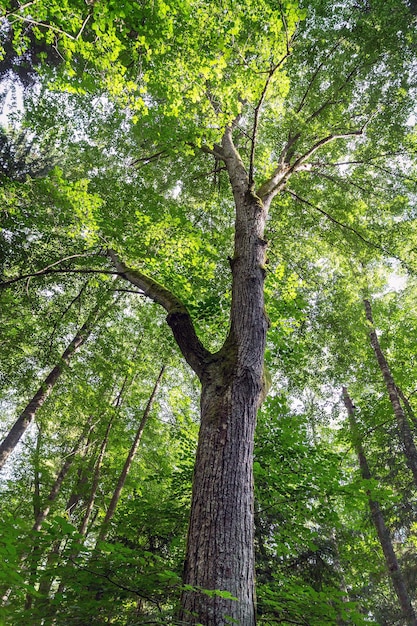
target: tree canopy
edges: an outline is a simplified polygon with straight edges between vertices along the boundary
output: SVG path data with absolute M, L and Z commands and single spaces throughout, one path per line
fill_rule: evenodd
M 414 4 L 402 0 L 224 1 L 195 0 L 23 2 L 1 0 L 0 73 L 1 316 L 1 520 L 0 619 L 6 624 L 159 624 L 344 626 L 416 624 L 416 501 L 417 478 L 415 366 L 416 306 L 416 21 Z M 256 607 L 254 588 L 253 553 L 256 561 Z

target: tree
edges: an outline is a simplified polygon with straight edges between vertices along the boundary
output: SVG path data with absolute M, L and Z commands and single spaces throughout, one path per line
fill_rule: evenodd
M 63 269 L 116 272 L 168 312 L 167 320 L 182 354 L 201 382 L 201 424 L 195 469 L 180 620 L 214 626 L 236 621 L 247 626 L 255 625 L 253 492 L 252 461 L 256 415 L 266 391 L 264 364 L 268 320 L 264 302 L 264 281 L 268 268 L 273 276 L 285 256 L 287 241 L 293 257 L 300 251 L 299 243 L 317 229 L 317 216 L 326 249 L 343 233 L 345 249 L 358 240 L 373 251 L 360 249 L 358 256 L 375 258 L 386 245 L 377 241 L 385 227 L 408 207 L 393 183 L 379 202 L 380 218 L 363 190 L 368 184 L 385 182 L 387 154 L 407 164 L 407 122 L 412 106 L 412 18 L 405 3 L 395 0 L 378 7 L 350 2 L 343 6 L 319 0 L 303 11 L 290 2 L 279 5 L 265 1 L 243 5 L 184 2 L 177 5 L 157 1 L 152 7 L 127 3 L 121 8 L 110 3 L 76 4 L 71 14 L 54 3 L 17 7 L 6 5 L 6 30 L 17 41 L 27 27 L 40 40 L 60 46 L 64 63 L 56 69 L 55 84 L 74 90 L 102 90 L 130 109 L 124 123 L 133 126 L 129 146 L 135 164 L 146 163 L 148 171 L 135 177 L 142 199 L 132 212 L 131 180 L 122 171 L 128 160 L 100 172 L 103 156 L 97 161 L 90 191 L 101 199 L 84 218 L 84 228 L 77 231 L 77 247 L 106 243 L 107 257 L 97 257 L 95 265 Z M 198 184 L 186 177 L 191 166 L 200 178 L 209 159 L 221 181 L 228 230 L 217 234 L 206 215 L 199 240 L 198 205 L 209 208 L 214 202 L 204 176 Z M 215 315 L 223 314 L 222 329 L 227 325 L 220 301 L 230 302 L 230 318 L 226 336 L 220 336 L 207 318 L 199 329 L 193 312 L 203 309 L 212 297 Z M 213 255 L 221 270 L 221 283 L 205 275 Z M 51 268 L 40 269 L 40 259 L 19 274 L 52 274 Z M 273 244 L 270 263 L 266 264 L 266 219 Z M 196 248 L 185 259 L 179 247 L 190 241 Z M 226 258 L 230 250 L 231 285 L 224 279 Z M 119 177 L 126 182 L 122 193 L 108 184 Z M 161 155 L 168 159 L 173 171 L 157 162 Z M 350 188 L 349 194 L 336 184 L 341 177 Z M 12 285 L 15 279 L 9 272 L 2 285 Z M 272 319 L 280 315 L 271 298 Z M 156 250 L 151 235 L 159 228 Z M 150 229 L 139 229 L 134 215 Z M 175 186 L 180 187 L 179 200 L 175 202 Z M 344 177 L 344 164 L 352 170 Z M 215 256 L 209 249 L 215 241 Z
M 413 609 L 400 567 L 393 547 L 388 528 L 386 526 L 382 512 L 379 503 L 373 499 L 369 491 L 369 507 L 371 512 L 372 520 L 375 526 L 384 556 L 387 563 L 387 568 L 391 577 L 405 621 L 412 626 L 417 623 L 417 618 Z M 348 413 L 352 440 L 357 454 L 363 480 L 370 481 L 372 477 L 370 472 L 369 467 L 362 445 L 355 418 L 355 408 L 346 388 L 343 388 L 343 398 Z

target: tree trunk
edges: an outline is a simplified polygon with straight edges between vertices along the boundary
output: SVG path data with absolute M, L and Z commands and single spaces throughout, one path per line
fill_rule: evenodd
M 364 304 L 367 319 L 371 327 L 369 332 L 371 345 L 373 349 L 380 369 L 384 379 L 398 427 L 401 441 L 407 465 L 412 473 L 416 487 L 417 485 L 417 451 L 410 426 L 401 404 L 398 390 L 388 364 L 382 351 L 374 326 L 371 305 L 369 301 L 365 299 Z
M 22 412 L 10 430 L 8 434 L 0 446 L 0 471 L 3 466 L 10 455 L 33 420 L 37 412 L 42 406 L 50 394 L 54 386 L 73 356 L 79 349 L 87 339 L 91 333 L 95 323 L 98 319 L 101 306 L 97 305 L 89 314 L 86 321 L 76 334 L 62 355 L 58 363 L 51 371 L 45 379 L 31 400 Z
M 165 366 L 162 366 L 146 406 L 135 437 L 127 457 L 120 475 L 115 489 L 100 530 L 98 541 L 104 541 L 108 531 L 110 521 L 113 517 L 129 472 L 135 456 L 147 421 L 158 389 L 165 370 Z
M 372 520 L 376 529 L 377 533 L 385 559 L 388 572 L 392 582 L 404 618 L 408 626 L 417 626 L 417 618 L 411 603 L 401 570 L 394 551 L 389 532 L 386 526 L 379 503 L 372 499 L 368 491 L 368 499 Z M 362 478 L 369 481 L 372 477 L 362 445 L 356 422 L 354 411 L 354 406 L 346 388 L 343 388 L 343 398 L 348 414 L 352 440 L 357 454 Z
M 80 448 L 83 441 L 92 428 L 91 424 L 92 418 L 90 418 L 76 443 L 66 458 L 49 492 L 44 508 L 39 510 L 32 528 L 32 531 L 39 532 L 44 522 L 49 514 L 51 505 L 56 499 L 59 493 L 64 480 L 67 475 Z M 35 540 L 30 557 L 30 583 L 33 587 L 35 585 L 39 561 L 41 557 L 41 553 L 35 536 Z M 31 609 L 33 597 L 29 592 L 26 597 L 25 606 L 26 609 Z
M 194 473 L 192 503 L 184 573 L 184 584 L 194 588 L 183 592 L 181 618 L 187 624 L 203 624 L 209 626 L 220 626 L 226 623 L 226 616 L 230 616 L 240 624 L 251 626 L 255 624 L 253 478 L 252 473 L 253 441 L 259 391 L 256 380 L 252 380 L 249 373 L 240 371 L 240 381 L 232 373 L 230 385 L 221 384 L 221 375 L 214 379 L 211 385 L 203 385 L 201 408 L 201 425 Z M 235 598 L 210 597 L 199 589 L 225 591 Z
M 203 624 L 207 626 L 222 626 L 228 622 L 251 626 L 255 625 L 254 548 L 253 456 L 253 446 L 256 417 L 261 398 L 265 344 L 267 327 L 263 296 L 265 255 L 266 243 L 263 238 L 266 215 L 266 210 L 260 199 L 250 191 L 246 172 L 233 144 L 230 128 L 223 138 L 222 151 L 232 185 L 236 209 L 234 257 L 231 261 L 232 275 L 232 300 L 230 333 L 222 349 L 211 360 L 202 375 L 201 422 L 194 474 L 192 503 L 184 571 L 184 584 L 188 586 L 182 595 L 180 618 L 187 624 Z M 204 590 L 226 592 L 236 599 L 207 594 Z
M 39 531 L 48 515 L 52 504 L 56 499 L 60 491 L 62 484 L 70 469 L 78 451 L 80 448 L 82 443 L 92 428 L 91 421 L 92 423 L 92 417 L 90 417 L 79 438 L 69 454 L 67 456 L 51 488 L 44 508 L 39 511 L 32 529 L 34 531 Z
M 280 188 L 282 177 L 274 176 L 260 198 L 254 193 L 245 168 L 232 140 L 232 128 L 227 128 L 220 146 L 214 146 L 214 153 L 225 162 L 233 192 L 236 212 L 234 257 L 230 261 L 232 272 L 232 297 L 230 330 L 222 349 L 216 354 L 210 353 L 199 340 L 186 307 L 173 293 L 140 271 L 128 268 L 112 249 L 107 252 L 120 274 L 168 311 L 167 321 L 186 360 L 199 377 L 202 385 L 201 406 L 201 423 L 194 474 L 192 502 L 184 571 L 184 586 L 179 617 L 182 623 L 209 626 L 223 626 L 228 623 L 252 626 L 256 623 L 254 571 L 253 445 L 257 411 L 262 399 L 265 343 L 268 323 L 264 308 L 264 288 L 266 243 L 263 238 L 268 205 Z M 224 597 L 215 592 L 225 592 L 237 599 Z
M 407 414 L 415 429 L 417 426 L 417 419 L 414 411 L 408 399 L 405 395 L 401 388 L 397 385 L 396 386 L 397 392 L 405 408 Z
M 86 505 L 83 517 L 79 528 L 79 532 L 84 538 L 87 534 L 87 531 L 94 505 L 99 485 L 101 469 L 108 443 L 110 433 L 114 420 L 117 416 L 122 403 L 124 393 L 128 380 L 128 376 L 125 376 L 121 388 L 114 401 L 114 409 L 108 422 L 104 436 L 100 446 L 96 462 L 94 464 L 93 476 L 90 493 Z M 82 547 L 82 540 L 77 540 L 71 555 L 69 563 L 74 563 Z M 65 591 L 66 585 L 65 580 L 60 580 L 56 594 L 61 594 Z M 54 607 L 54 615 L 58 608 Z

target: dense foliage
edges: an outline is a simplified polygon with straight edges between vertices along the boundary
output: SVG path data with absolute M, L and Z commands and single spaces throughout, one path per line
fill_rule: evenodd
M 270 324 L 265 359 L 265 384 L 270 392 L 259 412 L 254 457 L 258 624 L 399 626 L 412 623 L 399 602 L 370 509 L 371 501 L 379 504 L 410 599 L 415 602 L 417 586 L 417 486 L 412 457 L 417 425 L 416 385 L 417 287 L 415 119 L 416 71 L 415 15 L 407 2 L 254 0 L 122 2 L 112 1 L 20 2 L 0 0 L 2 55 L 1 64 L 0 207 L 1 305 L 0 397 L 2 439 L 59 365 L 60 372 L 1 472 L 0 623 L 52 625 L 184 623 L 177 620 L 198 427 L 199 385 L 177 348 L 160 306 L 118 274 L 107 253 L 112 248 L 127 264 L 164 285 L 186 305 L 201 341 L 215 351 L 228 333 L 235 214 L 229 180 L 217 148 L 229 126 L 254 190 L 271 193 L 265 297 Z M 345 386 L 355 405 L 354 431 L 341 396 Z M 117 494 L 124 465 L 139 431 L 138 447 Z M 358 445 L 366 457 L 371 477 L 365 478 L 357 459 Z M 393 384 L 380 366 L 373 336 L 385 358 Z M 83 336 L 76 349 L 63 358 L 72 342 Z M 373 323 L 365 313 L 364 299 L 371 304 Z M 203 590 L 209 597 L 225 590 Z

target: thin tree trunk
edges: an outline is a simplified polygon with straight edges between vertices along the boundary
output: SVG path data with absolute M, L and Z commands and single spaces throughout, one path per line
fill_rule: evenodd
M 101 443 L 99 452 L 96 463 L 94 465 L 94 472 L 91 491 L 79 530 L 80 535 L 85 536 L 87 532 L 88 523 L 90 519 L 94 504 L 99 484 L 100 472 L 108 441 L 109 434 L 113 423 L 114 415 L 112 415 L 108 423 L 104 437 Z M 42 596 L 37 603 L 38 608 L 42 609 L 46 612 L 48 605 L 48 597 L 55 576 L 49 575 L 41 579 L 39 587 L 39 592 Z M 50 565 L 55 561 L 60 561 L 59 557 L 61 541 L 58 541 L 48 556 L 48 565 Z M 76 559 L 81 547 L 81 542 L 77 542 L 71 554 L 71 562 Z M 55 593 L 60 594 L 64 592 L 66 586 L 64 581 L 61 580 Z M 50 612 L 49 616 L 52 620 L 57 610 L 55 606 Z M 67 506 L 67 511 L 73 501 L 72 495 Z
M 367 320 L 370 324 L 370 329 L 369 333 L 371 345 L 373 349 L 387 389 L 389 397 L 397 423 L 401 441 L 407 465 L 412 473 L 416 487 L 417 485 L 417 451 L 408 420 L 401 405 L 400 399 L 396 385 L 388 364 L 380 346 L 374 325 L 370 301 L 365 298 L 364 303 Z
M 398 561 L 392 544 L 390 534 L 386 526 L 380 506 L 378 502 L 373 499 L 368 491 L 368 499 L 372 520 L 376 529 L 381 546 L 385 559 L 388 573 L 391 579 L 404 618 L 408 626 L 417 626 L 417 618 L 411 603 Z M 351 435 L 358 459 L 361 472 L 362 478 L 369 481 L 372 477 L 362 445 L 356 422 L 354 406 L 346 388 L 343 388 L 343 399 L 348 413 Z
M 71 518 L 71 512 L 80 500 L 80 490 L 87 481 L 87 472 L 85 468 L 78 470 L 76 484 L 69 498 L 65 508 L 69 518 Z M 37 605 L 46 607 L 46 601 L 52 585 L 54 578 L 52 575 L 48 574 L 41 577 L 38 590 L 42 597 L 38 600 Z M 62 540 L 60 539 L 55 541 L 48 555 L 47 561 L 46 570 L 50 570 L 51 566 L 55 563 L 59 561 L 60 551 Z M 92 430 L 91 428 L 83 453 L 84 458 L 91 443 L 91 439 Z
M 99 313 L 102 307 L 99 303 L 90 313 L 84 323 L 61 356 L 60 360 L 47 376 L 33 397 L 22 412 L 10 430 L 8 434 L 0 446 L 0 470 L 10 455 L 33 420 L 37 412 L 47 399 L 56 383 L 73 356 L 80 348 L 90 335 L 96 322 L 99 317 Z
M 51 488 L 46 500 L 46 505 L 41 509 L 36 517 L 32 530 L 35 532 L 39 532 L 50 511 L 51 506 L 56 499 L 59 493 L 64 480 L 68 473 L 72 465 L 76 455 L 83 441 L 92 428 L 91 424 L 92 418 L 90 418 L 73 448 L 66 458 Z M 35 543 L 32 549 L 32 553 L 30 559 L 30 584 L 34 585 L 36 581 L 36 575 L 38 567 L 38 563 L 41 555 L 38 545 L 35 538 Z M 31 608 L 33 597 L 29 592 L 26 597 L 25 608 L 27 609 Z
M 413 423 L 414 427 L 417 427 L 417 419 L 414 411 L 409 401 L 403 392 L 401 388 L 397 385 L 396 384 L 397 391 L 400 398 L 403 403 L 404 406 L 408 416 L 412 423 Z
M 91 421 L 92 423 L 92 418 L 90 417 L 78 440 L 66 458 L 57 477 L 54 482 L 47 497 L 46 506 L 40 511 L 35 520 L 32 530 L 35 531 L 39 531 L 42 525 L 49 513 L 51 505 L 56 499 L 60 491 L 62 484 L 70 469 L 77 453 L 88 432 L 90 432 L 92 428 Z
M 94 505 L 99 483 L 101 469 L 109 438 L 110 431 L 113 423 L 114 416 L 113 414 L 108 423 L 104 437 L 102 441 L 96 463 L 95 464 L 93 478 L 90 493 L 79 530 L 79 532 L 82 536 L 86 535 L 88 525 Z
M 105 434 L 101 443 L 98 456 L 94 468 L 92 484 L 89 497 L 79 530 L 80 535 L 84 536 L 87 534 L 87 530 L 93 509 L 99 485 L 101 469 L 107 446 L 110 432 L 115 418 L 119 409 L 120 409 L 128 380 L 127 374 L 124 379 L 119 392 L 114 401 L 114 411 L 108 422 Z M 70 558 L 72 564 L 78 556 L 82 545 L 80 540 L 75 546 Z M 65 581 L 61 580 L 58 587 L 57 594 L 63 593 L 66 586 Z M 131 382 L 133 383 L 134 377 Z
M 34 518 L 36 519 L 40 512 L 41 508 L 40 485 L 40 455 L 41 445 L 42 431 L 41 426 L 38 426 L 38 432 L 34 457 L 34 493 L 33 500 Z
M 107 534 L 110 522 L 114 515 L 125 483 L 140 442 L 145 426 L 148 420 L 153 403 L 166 367 L 162 366 L 146 406 L 135 437 L 127 457 L 120 475 L 107 511 L 98 537 L 98 541 L 104 541 Z

